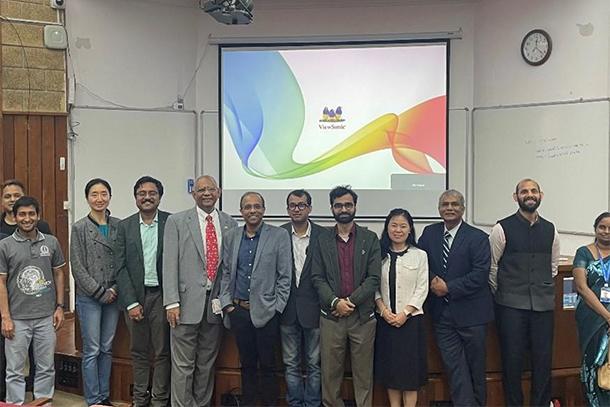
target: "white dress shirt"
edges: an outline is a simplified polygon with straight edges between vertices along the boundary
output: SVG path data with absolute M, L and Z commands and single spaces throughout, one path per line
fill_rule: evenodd
M 311 228 L 311 224 L 308 220 L 308 225 L 306 233 L 302 236 L 298 236 L 293 225 L 291 235 L 294 261 L 295 271 L 295 283 L 298 288 L 300 279 L 306 258 L 306 252 L 310 242 Z
M 219 254 L 222 247 L 222 236 L 219 215 L 216 208 L 212 213 L 208 214 L 197 206 L 197 212 L 199 220 L 200 230 L 202 237 L 203 242 L 204 252 L 207 250 L 206 245 L 206 236 L 207 216 L 212 216 L 212 222 L 214 226 L 216 233 L 218 245 Z
M 462 223 L 462 220 L 460 220 L 459 224 L 450 230 L 447 229 L 446 224 L 444 227 L 443 238 L 443 240 L 445 235 L 448 231 L 451 236 L 451 237 L 448 241 L 449 248 L 451 248 L 453 242 Z

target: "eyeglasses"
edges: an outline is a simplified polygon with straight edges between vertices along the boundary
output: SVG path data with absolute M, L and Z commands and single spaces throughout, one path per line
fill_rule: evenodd
M 156 191 L 140 191 L 136 193 L 136 195 L 137 197 L 142 198 L 146 197 L 147 195 L 151 197 L 155 197 L 159 195 L 160 194 Z
M 347 202 L 349 203 L 335 203 L 333 204 L 333 208 L 336 210 L 341 210 L 344 208 L 349 211 L 353 210 L 355 206 L 355 204 L 353 203 Z
M 293 211 L 297 208 L 302 211 L 311 206 L 303 202 L 300 203 L 296 204 L 295 203 L 291 203 L 288 205 L 288 209 L 292 211 Z
M 196 190 L 195 192 L 198 194 L 203 194 L 207 192 L 212 193 L 212 194 L 216 192 L 219 189 L 215 187 L 203 187 L 201 188 Z

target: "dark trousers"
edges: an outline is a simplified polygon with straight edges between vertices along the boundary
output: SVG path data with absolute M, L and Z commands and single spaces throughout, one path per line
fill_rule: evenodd
M 240 361 L 242 366 L 241 371 L 243 399 L 241 404 L 245 406 L 257 406 L 258 389 L 261 389 L 264 406 L 275 406 L 279 390 L 277 377 L 274 373 L 276 353 L 276 343 L 279 332 L 279 319 L 277 313 L 263 328 L 255 328 L 252 323 L 249 310 L 237 305 L 235 309 L 230 315 L 231 322 L 235 335 Z M 258 383 L 257 362 L 260 366 L 261 374 L 261 387 Z
M 449 383 L 453 405 L 457 407 L 472 406 L 485 406 L 487 390 L 486 377 L 486 338 L 487 324 L 464 327 L 459 327 L 449 310 L 450 304 L 446 304 L 440 317 L 435 323 L 435 335 L 449 378 Z
M 554 311 L 539 312 L 530 310 L 521 310 L 503 306 L 496 304 L 496 318 L 501 349 L 503 372 L 503 384 L 506 406 L 523 406 L 524 401 L 521 383 L 521 377 L 524 366 L 524 356 L 529 347 L 532 378 L 530 406 L 548 406 L 551 399 L 551 378 Z
M 125 317 L 131 338 L 131 350 L 133 369 L 133 402 L 135 406 L 146 406 L 150 404 L 155 407 L 168 405 L 170 393 L 170 378 L 171 370 L 170 347 L 170 330 L 165 311 L 161 291 L 151 291 L 146 293 L 145 302 L 143 308 L 144 319 L 138 322 L 132 321 L 127 311 Z M 152 385 L 152 394 L 148 395 L 148 387 L 151 370 L 151 352 L 155 354 Z

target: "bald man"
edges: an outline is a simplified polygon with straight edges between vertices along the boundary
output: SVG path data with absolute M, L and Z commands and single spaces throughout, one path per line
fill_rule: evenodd
M 530 361 L 532 376 L 530 406 L 548 406 L 551 400 L 551 376 L 554 323 L 555 294 L 553 278 L 557 275 L 559 262 L 560 247 L 558 234 L 553 224 L 540 216 L 538 210 L 544 196 L 538 183 L 532 179 L 523 179 L 517 184 L 513 197 L 519 208 L 516 213 L 499 221 L 493 228 L 489 238 L 491 246 L 491 270 L 489 276 L 489 282 L 496 306 L 496 320 L 501 348 L 503 371 L 503 383 L 506 406 L 523 406 L 524 400 L 521 383 L 525 350 L 530 348 Z
M 221 190 L 213 177 L 204 175 L 197 179 L 192 194 L 196 204 L 194 208 L 169 216 L 166 222 L 164 237 L 163 268 L 163 284 L 164 304 L 171 329 L 170 340 L 172 366 L 171 381 L 171 406 L 176 407 L 210 406 L 214 385 L 214 363 L 219 350 L 223 331 L 222 320 L 218 297 L 220 282 L 221 245 L 224 232 L 237 226 L 237 222 L 227 214 L 217 210 L 215 206 L 221 194 Z

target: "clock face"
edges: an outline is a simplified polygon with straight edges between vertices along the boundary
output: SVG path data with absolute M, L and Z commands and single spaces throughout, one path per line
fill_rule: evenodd
M 523 40 L 521 46 L 521 52 L 524 59 L 528 64 L 536 66 L 543 64 L 549 58 L 552 48 L 552 44 L 549 34 L 542 30 L 533 30 L 526 35 Z

